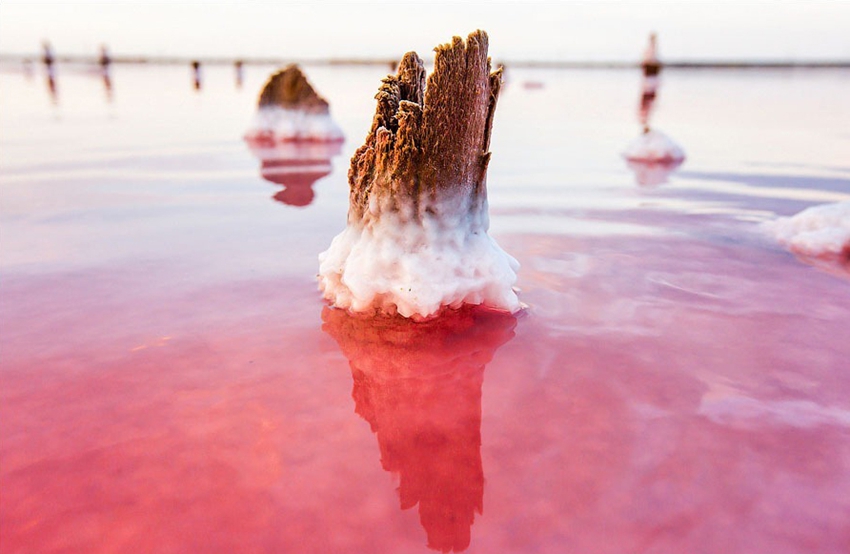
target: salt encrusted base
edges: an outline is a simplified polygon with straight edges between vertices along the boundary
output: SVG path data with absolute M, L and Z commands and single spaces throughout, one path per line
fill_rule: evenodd
M 805 256 L 840 255 L 850 257 L 850 200 L 839 203 L 815 206 L 806 209 L 791 217 L 785 217 L 763 224 L 763 228 L 774 236 L 780 243 L 794 252 Z
M 329 113 L 312 113 L 301 110 L 271 106 L 260 108 L 255 115 L 252 123 L 246 134 L 246 139 L 250 141 L 285 142 L 293 141 L 334 142 L 343 142 L 343 134 L 338 125 L 334 122 Z
M 397 313 L 405 317 L 427 318 L 436 314 L 444 307 L 457 308 L 464 304 L 481 305 L 511 312 L 517 311 L 522 307 L 513 289 L 519 264 L 515 259 L 503 251 L 486 232 L 489 224 L 486 204 L 471 211 L 459 198 L 445 200 L 430 207 L 421 220 L 407 216 L 415 209 L 410 204 L 397 212 L 382 213 L 381 217 L 365 222 L 350 223 L 333 241 L 329 249 L 320 255 L 319 281 L 324 297 L 337 307 L 359 312 Z
M 682 148 L 666 135 L 656 130 L 651 130 L 639 136 L 630 143 L 622 154 L 629 161 L 660 163 L 681 163 L 685 158 L 685 153 Z

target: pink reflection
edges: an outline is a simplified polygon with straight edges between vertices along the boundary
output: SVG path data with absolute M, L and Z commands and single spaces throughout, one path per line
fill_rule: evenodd
M 627 160 L 628 167 L 634 172 L 636 180 L 641 186 L 651 187 L 660 185 L 666 183 L 673 172 L 682 164 L 682 160 L 653 161 Z
M 398 475 L 401 509 L 408 509 L 419 505 L 420 522 L 427 534 L 427 547 L 445 552 L 466 550 L 470 544 L 470 533 L 475 514 L 483 511 L 484 474 L 481 459 L 481 392 L 484 370 L 498 348 L 513 338 L 517 318 L 508 314 L 477 308 L 450 311 L 433 320 L 417 323 L 403 317 L 365 317 L 326 307 L 322 312 L 323 330 L 335 339 L 349 361 L 354 382 L 352 396 L 355 401 L 355 412 L 368 422 L 378 441 L 383 469 Z
M 796 257 L 801 261 L 829 274 L 841 278 L 850 279 L 850 244 L 840 254 L 826 253 L 817 256 L 795 253 Z
M 58 90 L 56 80 L 52 72 L 47 74 L 47 83 L 48 91 L 52 104 L 58 104 Z
M 296 207 L 303 207 L 312 203 L 315 194 L 312 187 L 316 181 L 330 174 L 332 170 L 331 159 L 340 153 L 342 146 L 340 142 L 324 142 L 302 141 L 278 142 L 270 140 L 245 140 L 254 155 L 261 161 L 260 175 L 264 180 L 280 185 L 285 188 L 273 196 L 276 201 Z

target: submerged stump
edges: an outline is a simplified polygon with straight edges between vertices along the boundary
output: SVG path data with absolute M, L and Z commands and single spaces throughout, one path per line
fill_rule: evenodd
M 464 40 L 456 36 L 451 43 L 437 46 L 433 72 L 427 80 L 422 60 L 413 51 L 404 55 L 396 74 L 385 78 L 376 96 L 377 105 L 370 132 L 352 158 L 349 172 L 350 198 L 347 229 L 334 239 L 329 250 L 320 255 L 320 289 L 335 306 L 356 311 L 373 311 L 423 317 L 434 315 L 444 307 L 458 307 L 463 304 L 481 304 L 516 312 L 521 305 L 512 289 L 519 263 L 503 251 L 487 233 L 489 225 L 486 180 L 493 117 L 501 83 L 501 70 L 491 72 L 487 34 L 479 29 Z

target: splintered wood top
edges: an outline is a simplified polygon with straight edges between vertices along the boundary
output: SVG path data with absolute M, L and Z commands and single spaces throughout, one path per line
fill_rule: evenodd
M 488 151 L 494 111 L 501 84 L 501 69 L 492 73 L 488 50 L 488 35 L 479 29 L 464 40 L 455 36 L 451 42 L 437 47 L 434 68 L 426 83 L 424 64 L 415 51 L 405 54 L 396 73 L 385 78 L 376 96 L 377 104 L 372 126 L 364 145 L 359 148 L 352 159 L 349 174 L 352 215 L 362 215 L 371 194 L 391 194 L 409 198 L 415 203 L 424 196 L 446 188 L 461 188 L 476 196 L 485 196 L 486 171 L 490 156 Z

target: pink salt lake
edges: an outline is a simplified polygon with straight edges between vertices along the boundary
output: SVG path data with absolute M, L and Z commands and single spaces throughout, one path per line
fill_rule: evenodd
M 202 89 L 194 91 L 188 67 L 117 66 L 109 102 L 101 78 L 83 69 L 59 65 L 55 103 L 42 79 L 7 67 L 0 80 L 0 552 L 225 552 L 418 553 L 433 550 L 478 552 L 841 553 L 850 548 L 850 274 L 840 263 L 800 261 L 760 233 L 757 223 L 813 205 L 850 199 L 850 74 L 846 71 L 668 71 L 663 74 L 654 124 L 686 149 L 689 158 L 675 172 L 628 166 L 618 154 L 638 133 L 639 72 L 511 70 L 495 119 L 489 180 L 492 236 L 522 264 L 518 285 L 528 309 L 516 316 L 469 310 L 423 325 L 352 317 L 324 306 L 316 287 L 317 255 L 345 225 L 347 160 L 368 131 L 382 67 L 305 67 L 348 137 L 340 153 L 314 161 L 264 164 L 241 139 L 268 68 L 247 67 L 244 89 L 235 89 L 232 67 L 205 67 Z M 268 168 L 295 174 L 291 190 L 260 176 Z

